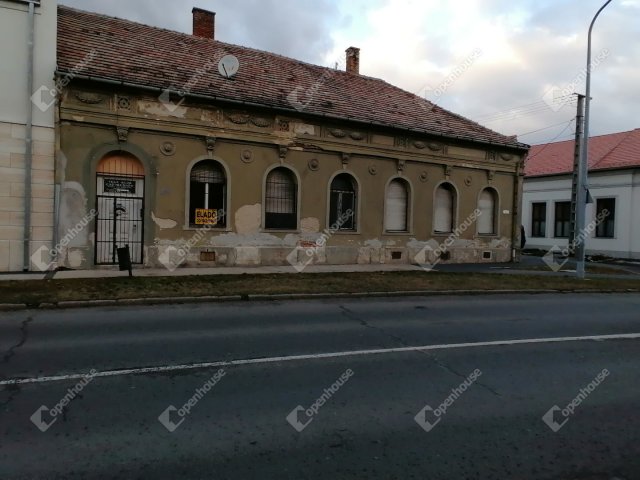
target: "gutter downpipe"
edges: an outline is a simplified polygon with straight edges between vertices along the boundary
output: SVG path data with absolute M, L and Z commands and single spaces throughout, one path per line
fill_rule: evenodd
M 33 104 L 31 98 L 33 92 L 34 80 L 34 48 L 35 26 L 35 5 L 33 0 L 29 0 L 28 23 L 28 45 L 27 98 L 27 109 L 25 143 L 25 190 L 24 195 L 25 199 L 24 222 L 23 259 L 23 270 L 28 272 L 31 268 L 31 256 L 30 247 L 31 241 L 32 177 L 33 143 Z

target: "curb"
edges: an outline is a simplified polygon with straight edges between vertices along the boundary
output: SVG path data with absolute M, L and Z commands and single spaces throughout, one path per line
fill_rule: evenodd
M 375 298 L 449 296 L 509 295 L 574 294 L 613 294 L 640 293 L 638 289 L 612 290 L 570 290 L 538 289 L 536 290 L 436 290 L 416 291 L 336 293 L 266 294 L 233 295 L 227 296 L 175 297 L 127 299 L 109 300 L 63 301 L 56 303 L 44 302 L 37 305 L 17 304 L 0 304 L 0 311 L 17 311 L 31 309 L 45 310 L 119 306 L 170 305 L 251 301 L 309 300 L 344 298 L 356 299 L 361 298 Z

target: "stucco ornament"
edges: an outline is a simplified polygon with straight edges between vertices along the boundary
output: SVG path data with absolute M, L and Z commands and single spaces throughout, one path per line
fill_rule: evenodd
M 374 165 L 370 165 L 368 169 L 368 170 L 370 174 L 375 176 L 378 172 L 377 167 Z
M 319 168 L 320 163 L 319 160 L 314 158 L 314 159 L 309 160 L 308 165 L 309 170 L 313 171 L 317 171 Z
M 176 150 L 175 144 L 169 141 L 164 141 L 160 146 L 160 150 L 163 155 L 167 156 L 171 156 L 175 154 Z
M 246 149 L 241 152 L 241 161 L 246 164 L 252 163 L 253 161 L 253 153 L 250 149 Z

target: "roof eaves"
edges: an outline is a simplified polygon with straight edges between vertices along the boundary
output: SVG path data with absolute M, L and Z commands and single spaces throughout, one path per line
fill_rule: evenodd
M 451 135 L 435 131 L 407 128 L 381 122 L 372 122 L 361 120 L 347 116 L 341 116 L 323 113 L 306 112 L 305 116 L 325 118 L 340 121 L 345 120 L 363 125 L 386 128 L 391 128 L 402 131 L 451 139 L 465 141 L 478 144 L 500 147 L 525 152 L 529 150 L 530 146 L 519 142 L 509 143 L 501 143 L 488 140 L 482 140 L 472 137 L 461 135 Z M 300 115 L 299 111 L 292 108 L 289 109 L 282 107 L 214 96 L 190 93 L 186 93 L 186 97 L 213 102 L 217 102 L 255 108 L 270 109 L 290 114 L 295 114 Z M 121 86 L 121 87 L 144 90 L 156 93 L 162 93 L 165 89 L 148 85 L 139 84 L 111 78 L 86 75 L 74 73 L 73 78 L 79 80 Z M 60 69 L 56 71 L 56 76 L 63 76 L 72 73 Z

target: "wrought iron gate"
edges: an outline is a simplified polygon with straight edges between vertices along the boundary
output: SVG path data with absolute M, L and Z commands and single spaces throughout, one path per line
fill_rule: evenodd
M 97 195 L 96 239 L 95 260 L 96 265 L 117 264 L 117 249 L 129 244 L 131 262 L 135 264 L 143 264 L 144 214 L 144 197 L 118 196 Z

